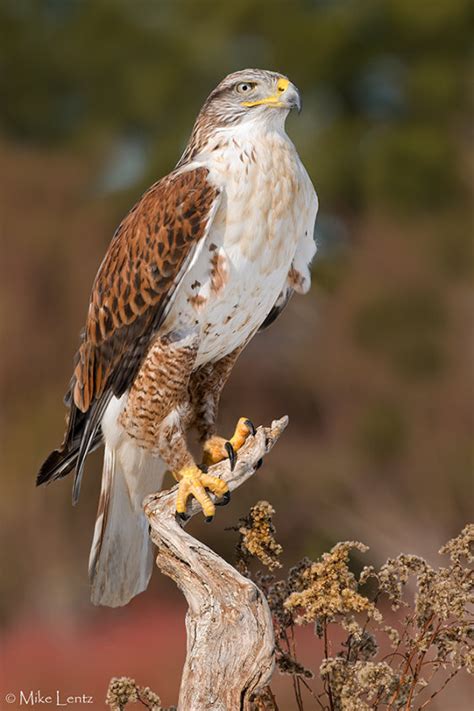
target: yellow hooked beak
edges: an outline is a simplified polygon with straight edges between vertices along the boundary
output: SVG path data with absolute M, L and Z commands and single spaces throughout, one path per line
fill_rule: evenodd
M 276 93 L 255 101 L 248 101 L 242 102 L 242 106 L 251 107 L 261 105 L 268 105 L 277 108 L 284 108 L 288 109 L 295 108 L 300 112 L 301 108 L 301 102 L 298 90 L 296 88 L 287 78 L 280 78 L 277 83 L 277 88 Z

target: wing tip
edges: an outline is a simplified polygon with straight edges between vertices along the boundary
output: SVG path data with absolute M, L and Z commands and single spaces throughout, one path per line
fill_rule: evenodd
M 59 449 L 54 449 L 48 456 L 41 466 L 36 478 L 36 486 L 40 486 L 44 484 L 48 483 L 58 477 L 59 470 L 64 461 L 65 457 L 67 456 L 63 450 Z

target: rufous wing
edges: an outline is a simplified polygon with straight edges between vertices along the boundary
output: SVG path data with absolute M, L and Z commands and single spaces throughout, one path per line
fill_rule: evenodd
M 163 321 L 175 291 L 191 263 L 197 249 L 205 237 L 218 203 L 219 190 L 208 182 L 208 169 L 199 167 L 192 170 L 171 174 L 150 188 L 123 221 L 116 232 L 96 277 L 92 291 L 86 325 L 77 357 L 71 388 L 73 401 L 82 412 L 86 412 L 92 404 L 108 392 L 118 397 L 131 385 L 152 338 Z

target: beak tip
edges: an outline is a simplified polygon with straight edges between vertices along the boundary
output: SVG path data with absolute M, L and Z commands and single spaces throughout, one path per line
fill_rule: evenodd
M 292 93 L 291 97 L 289 97 L 291 104 L 291 108 L 295 108 L 296 109 L 298 114 L 300 114 L 302 109 L 302 101 L 300 93 L 298 89 L 293 85 L 292 84 L 291 90 L 292 88 Z

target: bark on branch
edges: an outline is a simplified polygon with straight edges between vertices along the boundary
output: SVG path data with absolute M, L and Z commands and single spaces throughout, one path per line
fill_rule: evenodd
M 156 562 L 161 571 L 173 579 L 184 594 L 188 603 L 186 620 L 187 638 L 187 655 L 182 676 L 178 707 L 178 711 L 245 711 L 249 709 L 251 695 L 269 683 L 274 668 L 274 639 L 271 615 L 265 598 L 256 586 L 201 542 L 189 535 L 175 517 L 176 487 L 149 497 L 143 503 L 150 523 L 150 537 L 158 549 Z M 210 468 L 209 473 L 224 478 L 232 492 L 255 473 L 258 463 L 272 448 L 287 425 L 288 417 L 283 417 L 268 427 L 259 427 L 255 436 L 250 438 L 239 452 L 235 470 L 231 472 L 228 462 L 222 462 Z M 201 511 L 199 505 L 193 500 L 187 511 L 192 516 Z

